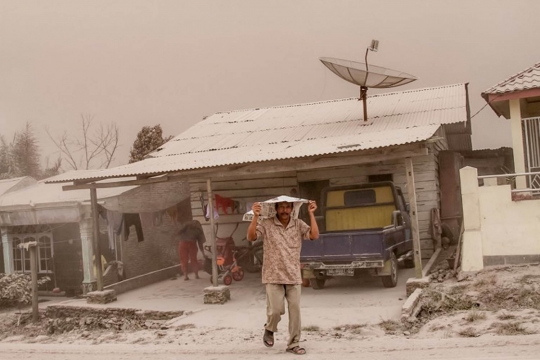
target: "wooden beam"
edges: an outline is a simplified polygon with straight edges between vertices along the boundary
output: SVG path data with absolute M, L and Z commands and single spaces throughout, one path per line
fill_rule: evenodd
M 92 225 L 94 257 L 95 257 L 94 264 L 96 269 L 97 291 L 103 291 L 103 281 L 102 268 L 101 249 L 99 239 L 100 235 L 99 228 L 99 218 L 97 198 L 97 191 L 95 188 L 91 188 L 90 191 L 91 205 L 92 221 Z
M 358 165 L 415 157 L 428 155 L 428 149 L 424 147 L 418 149 L 401 152 L 392 152 L 388 154 L 376 154 L 370 155 L 359 154 L 356 156 L 349 156 L 341 158 L 338 157 L 334 158 L 320 158 L 314 161 L 306 161 L 301 159 L 272 161 L 261 163 L 252 164 L 234 172 L 235 175 L 255 175 L 265 173 L 275 173 L 291 171 L 299 171 L 330 167 Z M 217 172 L 209 172 L 205 175 L 214 179 L 225 177 L 231 177 L 231 171 L 225 171 Z M 189 176 L 191 172 L 187 171 L 184 176 Z
M 61 188 L 65 191 L 74 190 L 88 189 L 109 188 L 127 186 L 131 186 L 144 185 L 158 183 L 166 182 L 171 179 L 167 176 L 161 176 L 163 177 L 152 178 L 141 180 L 130 180 L 114 182 L 100 183 L 92 183 L 76 185 L 66 185 Z
M 431 269 L 435 264 L 435 262 L 437 259 L 441 251 L 441 249 L 439 246 L 435 251 L 426 265 L 423 269 L 422 272 L 423 277 L 425 277 L 430 274 L 429 273 Z
M 32 308 L 32 312 L 33 322 L 38 322 L 39 318 L 38 299 L 38 260 L 37 251 L 38 247 L 37 242 L 32 243 L 34 244 L 29 245 L 30 259 L 31 281 Z
M 411 158 L 405 158 L 406 173 L 408 194 L 410 207 L 411 229 L 412 234 L 413 238 L 413 247 L 415 267 L 415 274 L 416 278 L 422 278 L 422 263 L 421 248 L 417 209 L 415 184 L 413 164 Z
M 208 209 L 210 216 L 211 233 L 212 255 L 212 283 L 215 288 L 217 285 L 217 253 L 216 238 L 214 222 L 214 209 L 212 189 L 212 183 L 210 179 L 207 180 L 208 206 Z M 183 275 L 186 276 L 186 274 Z

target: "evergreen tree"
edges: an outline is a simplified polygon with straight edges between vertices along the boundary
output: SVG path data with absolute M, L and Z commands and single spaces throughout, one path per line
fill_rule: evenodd
M 148 126 L 144 126 L 139 132 L 135 141 L 130 151 L 130 156 L 129 163 L 133 163 L 144 159 L 147 155 L 161 146 L 172 138 L 172 136 L 166 137 L 168 138 L 163 138 L 162 129 L 159 124 L 153 127 Z
M 0 135 L 0 179 L 10 178 L 14 177 L 13 170 L 13 165 L 11 153 L 11 147 L 9 143 L 7 143 L 4 137 Z
M 18 133 L 16 133 L 13 145 L 11 151 L 12 160 L 16 168 L 14 172 L 15 176 L 30 176 L 35 178 L 39 178 L 41 173 L 40 166 L 40 159 L 38 142 L 34 134 L 30 123 L 27 123 L 24 130 Z

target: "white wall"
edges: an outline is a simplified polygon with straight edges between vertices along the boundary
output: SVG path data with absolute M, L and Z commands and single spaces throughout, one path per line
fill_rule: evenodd
M 486 181 L 493 186 L 478 187 L 477 170 L 471 167 L 466 167 L 460 170 L 463 203 L 464 223 L 462 271 L 476 271 L 483 268 L 485 257 L 502 256 L 515 256 L 540 255 L 540 199 L 513 201 L 510 185 L 497 185 L 493 182 Z
M 483 250 L 483 256 L 504 255 L 525 255 L 540 254 L 540 200 L 530 200 L 512 201 L 511 196 L 511 190 L 509 185 L 502 186 L 489 186 L 479 187 L 479 193 Z

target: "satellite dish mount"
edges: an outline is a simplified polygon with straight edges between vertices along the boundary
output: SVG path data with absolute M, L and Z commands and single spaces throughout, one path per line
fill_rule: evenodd
M 366 49 L 365 58 L 365 64 L 357 62 L 333 58 L 320 58 L 320 61 L 335 74 L 341 78 L 356 85 L 360 86 L 360 94 L 359 101 L 363 101 L 363 117 L 366 122 L 368 118 L 367 113 L 367 94 L 368 88 L 389 88 L 407 84 L 418 79 L 412 75 L 402 72 L 376 66 L 372 66 L 372 70 L 370 71 L 367 59 L 369 51 L 378 52 L 379 40 L 372 40 L 370 46 Z

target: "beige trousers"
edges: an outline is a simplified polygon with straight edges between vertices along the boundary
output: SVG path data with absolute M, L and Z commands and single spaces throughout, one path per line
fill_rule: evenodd
M 287 299 L 289 318 L 289 340 L 286 348 L 292 348 L 299 345 L 301 333 L 300 296 L 301 298 L 301 285 L 290 285 L 266 284 L 267 314 L 267 322 L 265 328 L 270 331 L 277 332 L 277 326 L 281 319 L 281 316 L 285 314 L 285 299 Z

